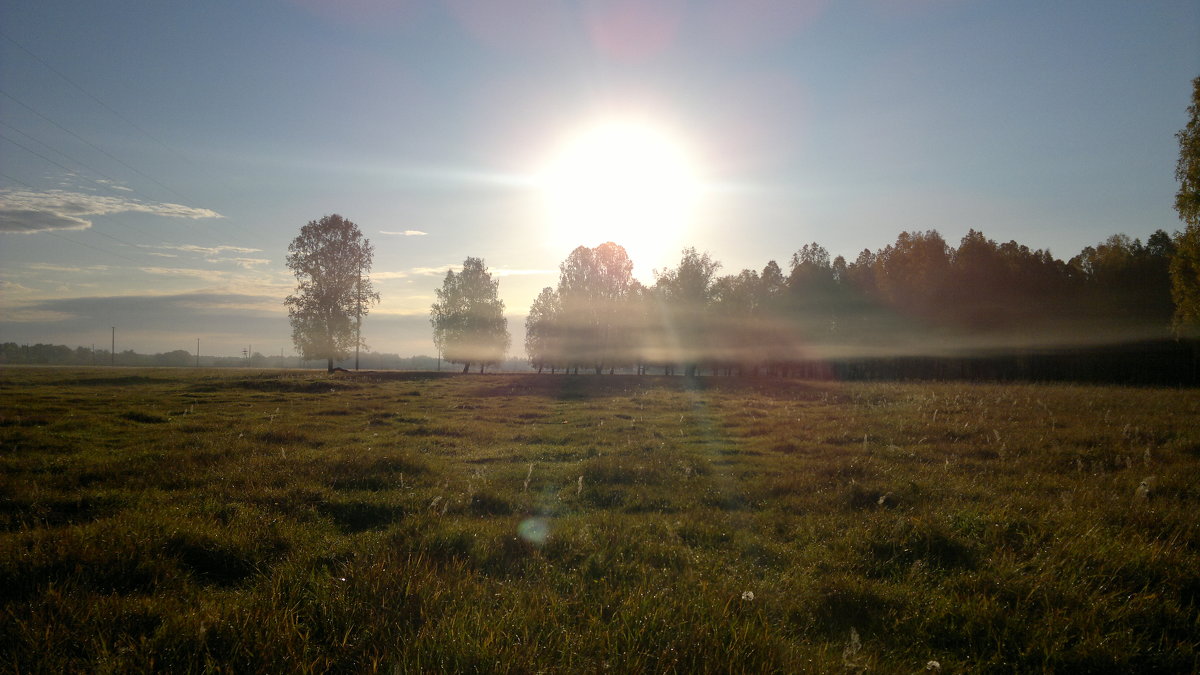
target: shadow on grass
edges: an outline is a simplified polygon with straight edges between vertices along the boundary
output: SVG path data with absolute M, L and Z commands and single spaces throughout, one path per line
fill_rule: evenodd
M 507 374 L 502 377 L 479 376 L 480 386 L 470 393 L 474 397 L 534 396 L 569 401 L 625 396 L 649 391 L 683 392 L 706 392 L 779 394 L 786 393 L 792 398 L 816 398 L 825 390 L 821 385 L 805 381 L 760 377 L 692 377 L 655 375 L 603 374 L 599 375 L 589 374 L 572 375 L 543 373 L 539 374 Z
M 341 532 L 348 534 L 372 530 L 382 529 L 404 517 L 405 513 L 404 509 L 398 505 L 382 504 L 359 501 L 333 501 L 317 504 L 317 510 L 324 515 L 330 517 Z

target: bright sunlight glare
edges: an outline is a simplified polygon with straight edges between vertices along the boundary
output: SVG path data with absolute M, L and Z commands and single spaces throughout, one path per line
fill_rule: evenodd
M 634 275 L 644 278 L 652 266 L 664 266 L 677 258 L 683 237 L 696 209 L 700 186 L 696 164 L 683 147 L 670 133 L 645 124 L 630 122 L 607 122 L 590 127 L 566 139 L 540 174 L 540 183 L 546 205 L 551 245 L 566 252 L 578 245 L 594 246 L 610 240 L 625 247 L 635 265 Z

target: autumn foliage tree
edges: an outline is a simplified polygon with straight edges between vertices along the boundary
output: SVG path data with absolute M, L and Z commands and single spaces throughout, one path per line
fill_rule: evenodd
M 632 264 L 624 248 L 611 241 L 594 248 L 578 246 L 560 266 L 560 276 L 557 294 L 561 304 L 560 321 L 562 343 L 568 366 L 591 368 L 598 374 L 604 369 L 627 365 L 628 353 L 624 343 L 624 329 L 629 317 L 628 301 L 632 282 Z
M 306 224 L 289 246 L 286 263 L 297 279 L 296 291 L 285 299 L 293 332 L 293 342 L 304 359 L 326 359 L 328 372 L 333 372 L 334 361 L 347 357 L 351 349 L 362 340 L 356 324 L 379 299 L 368 276 L 372 264 L 373 248 L 356 224 L 334 213 Z

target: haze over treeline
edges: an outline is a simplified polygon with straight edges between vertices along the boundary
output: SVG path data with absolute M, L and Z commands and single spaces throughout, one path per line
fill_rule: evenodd
M 1066 260 L 1013 241 L 1000 243 L 973 229 L 954 246 L 935 231 L 902 232 L 893 243 L 875 250 L 864 249 L 852 260 L 831 254 L 817 242 L 805 245 L 779 261 L 767 261 L 761 269 L 725 270 L 716 255 L 688 248 L 675 268 L 655 271 L 655 283 L 644 285 L 632 277 L 632 265 L 618 244 L 577 248 L 561 265 L 558 285 L 543 289 L 528 311 L 524 339 L 515 338 L 505 368 L 526 354 L 534 368 L 598 370 L 660 368 L 686 372 L 701 367 L 730 372 L 770 371 L 798 361 L 906 356 L 950 356 L 1121 343 L 1169 337 L 1173 307 L 1169 267 L 1174 248 L 1172 237 L 1160 229 L 1143 241 L 1118 233 Z M 6 363 L 111 363 L 107 350 L 38 345 L 39 349 L 13 344 L 0 356 Z M 195 365 L 195 355 L 183 350 L 148 356 L 127 349 L 116 357 L 128 365 Z M 312 361 L 251 354 L 248 358 L 202 356 L 202 365 L 312 366 Z M 363 351 L 363 368 L 424 368 L 437 360 Z M 365 340 L 381 339 L 365 324 Z M 492 350 L 481 359 L 494 364 L 499 360 Z
M 615 368 L 679 365 L 691 372 L 700 366 L 751 371 L 803 360 L 916 355 L 961 355 L 1018 349 L 1109 344 L 1168 337 L 1173 309 L 1169 268 L 1173 247 L 1171 236 L 1159 229 L 1144 242 L 1117 234 L 1065 261 L 1013 241 L 1001 244 L 973 229 L 954 247 L 936 231 L 902 232 L 894 243 L 874 251 L 864 249 L 853 261 L 834 257 L 818 243 L 804 245 L 782 264 L 769 260 L 762 269 L 720 275 L 720 262 L 709 254 L 686 249 L 677 267 L 655 271 L 656 283 L 646 287 L 631 277 L 629 261 L 620 246 L 610 243 L 591 249 L 579 247 L 562 263 L 558 287 L 544 289 L 532 306 L 526 324 L 526 352 L 537 367 L 603 370 Z

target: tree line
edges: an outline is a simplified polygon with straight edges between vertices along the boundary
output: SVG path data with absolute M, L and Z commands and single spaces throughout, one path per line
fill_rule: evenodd
M 806 361 L 868 357 L 973 354 L 1007 349 L 1166 337 L 1172 314 L 1170 265 L 1174 250 L 1172 237 L 1160 229 L 1145 242 L 1118 234 L 1064 262 L 1044 250 L 1032 250 L 1015 242 L 999 243 L 972 229 L 955 248 L 933 230 L 899 234 L 896 242 L 876 251 L 863 250 L 852 263 L 814 242 L 798 248 L 785 268 L 771 260 L 760 270 L 744 269 L 734 275 L 717 275 L 722 265 L 708 254 L 686 249 L 676 267 L 655 272 L 655 283 L 645 286 L 631 276 L 632 265 L 622 247 L 612 242 L 593 248 L 579 247 L 561 264 L 558 287 L 545 287 L 531 306 L 526 322 L 526 352 L 537 369 L 603 372 L 627 369 L 642 373 L 651 368 L 694 375 L 701 367 L 728 374 L 787 373 Z
M 1144 242 L 1119 233 L 1065 261 L 1013 241 L 999 243 L 972 229 L 953 247 L 935 230 L 900 233 L 895 242 L 877 250 L 863 249 L 852 262 L 814 242 L 796 249 L 784 267 L 772 259 L 761 268 L 720 276 L 721 262 L 693 248 L 685 249 L 677 266 L 655 272 L 654 284 L 644 285 L 632 276 L 633 264 L 623 247 L 613 242 L 574 249 L 560 265 L 558 285 L 542 289 L 528 311 L 524 347 L 531 366 L 539 371 L 644 372 L 657 367 L 664 373 L 789 374 L 816 361 L 906 356 L 961 356 L 1060 346 L 1085 346 L 1164 338 L 1181 311 L 1172 300 L 1173 270 L 1178 273 L 1176 237 L 1158 229 Z M 296 345 L 304 359 L 325 359 L 330 369 L 362 340 L 356 326 L 378 297 L 369 280 L 372 248 L 353 223 L 334 214 L 310 223 L 289 249 L 288 263 L 300 279 L 296 294 L 287 299 Z M 440 357 L 469 369 L 503 362 L 511 342 L 498 285 L 482 258 L 468 257 L 460 270 L 448 270 L 430 311 L 433 340 Z

